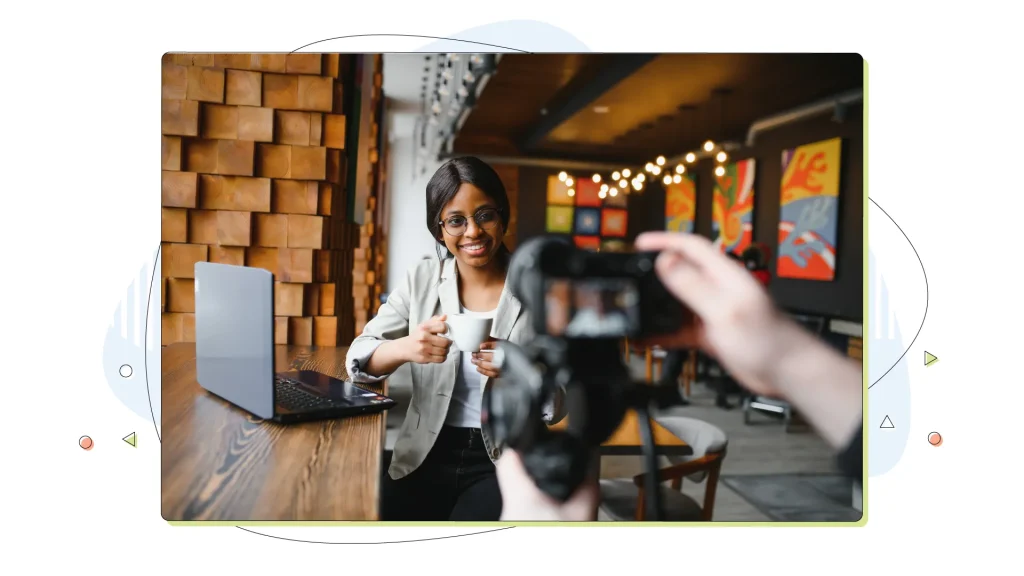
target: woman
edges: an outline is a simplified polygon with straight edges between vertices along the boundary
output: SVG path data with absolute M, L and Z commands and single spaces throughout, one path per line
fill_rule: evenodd
M 382 520 L 431 521 L 484 521 L 500 519 L 502 502 L 493 464 L 502 452 L 480 428 L 482 390 L 501 374 L 493 355 L 497 339 L 522 344 L 534 337 L 526 312 L 505 284 L 510 254 L 503 241 L 511 213 L 506 190 L 494 169 L 475 157 L 455 158 L 440 167 L 426 186 L 427 227 L 436 242 L 437 257 L 420 261 L 353 342 L 346 358 L 347 371 L 354 382 L 373 383 L 390 377 L 392 387 L 411 386 L 413 396 L 395 445 L 391 466 L 382 483 Z M 469 353 L 455 349 L 444 335 L 446 318 L 457 313 L 493 318 L 490 342 L 483 343 L 481 350 Z M 560 401 L 552 400 L 546 419 L 554 423 L 564 417 Z

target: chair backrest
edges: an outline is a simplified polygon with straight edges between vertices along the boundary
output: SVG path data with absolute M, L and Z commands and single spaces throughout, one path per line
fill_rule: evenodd
M 691 447 L 693 454 L 685 456 L 668 456 L 669 461 L 674 465 L 681 464 L 702 458 L 709 454 L 724 452 L 727 448 L 728 442 L 728 436 L 720 428 L 708 422 L 693 418 L 671 415 L 655 416 L 655 420 L 667 430 L 682 440 Z M 692 481 L 701 482 L 707 476 L 707 472 L 702 472 L 689 477 Z

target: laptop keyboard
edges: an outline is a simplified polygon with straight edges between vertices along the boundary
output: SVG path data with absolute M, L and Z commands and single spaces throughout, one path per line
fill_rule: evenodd
M 348 403 L 338 400 L 334 400 L 311 393 L 302 388 L 300 383 L 291 379 L 276 377 L 275 381 L 276 403 L 287 410 L 295 412 L 315 410 L 348 405 Z

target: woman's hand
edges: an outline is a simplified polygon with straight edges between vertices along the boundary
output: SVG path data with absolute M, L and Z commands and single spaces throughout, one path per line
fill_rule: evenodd
M 497 340 L 492 339 L 481 344 L 480 351 L 472 353 L 472 361 L 477 367 L 478 372 L 490 378 L 499 378 L 501 373 L 500 367 L 500 363 L 495 360 L 495 352 L 497 348 Z
M 422 364 L 437 363 L 444 363 L 451 345 L 451 340 L 439 335 L 448 331 L 445 323 L 446 315 L 432 317 L 412 330 L 408 336 L 402 339 L 405 361 Z

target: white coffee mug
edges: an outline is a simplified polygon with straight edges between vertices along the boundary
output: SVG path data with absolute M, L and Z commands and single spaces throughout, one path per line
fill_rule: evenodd
M 492 326 L 492 319 L 462 314 L 450 314 L 445 323 L 447 330 L 442 336 L 453 341 L 458 350 L 469 353 L 478 351 L 481 344 L 489 339 Z

